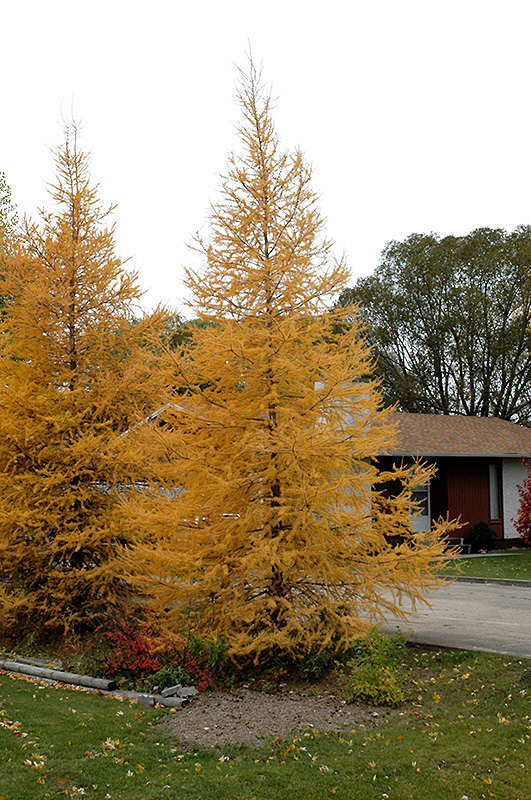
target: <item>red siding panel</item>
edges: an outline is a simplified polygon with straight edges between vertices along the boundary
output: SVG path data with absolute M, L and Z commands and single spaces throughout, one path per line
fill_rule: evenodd
M 461 521 L 467 524 L 460 530 L 459 535 L 466 538 L 470 532 L 473 525 L 480 520 L 489 521 L 490 512 L 489 495 L 489 480 L 488 461 L 484 459 L 477 459 L 461 458 L 452 460 L 448 467 L 448 509 L 451 517 L 461 516 Z

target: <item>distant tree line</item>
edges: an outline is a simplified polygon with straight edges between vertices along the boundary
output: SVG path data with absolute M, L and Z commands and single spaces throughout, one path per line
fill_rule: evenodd
M 441 238 L 435 234 L 413 234 L 402 242 L 392 241 L 383 252 L 381 262 L 372 275 L 360 279 L 340 295 L 340 304 L 357 304 L 367 340 L 373 349 L 385 400 L 403 411 L 500 417 L 527 425 L 531 425 L 531 226 L 522 226 L 510 233 L 500 229 L 481 228 L 461 237 L 448 236 Z

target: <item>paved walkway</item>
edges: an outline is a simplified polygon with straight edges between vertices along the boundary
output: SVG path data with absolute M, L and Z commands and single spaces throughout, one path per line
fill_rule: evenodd
M 499 653 L 531 659 L 531 582 L 473 581 L 460 579 L 430 592 L 428 596 L 431 607 L 423 606 L 417 607 L 417 612 L 406 623 L 392 617 L 388 618 L 384 630 L 392 631 L 399 627 L 409 641 L 428 644 Z

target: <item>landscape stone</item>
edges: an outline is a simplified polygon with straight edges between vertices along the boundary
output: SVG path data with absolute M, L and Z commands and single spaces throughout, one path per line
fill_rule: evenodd
M 141 705 L 150 706 L 154 706 L 156 703 L 155 697 L 151 695 L 147 695 L 139 694 L 138 697 L 138 701 Z
M 199 694 L 198 690 L 193 686 L 189 687 L 181 687 L 179 691 L 179 695 L 182 697 L 190 697 Z
M 179 694 L 181 689 L 182 689 L 182 685 L 181 684 L 177 684 L 177 685 L 170 687 L 165 688 L 159 693 L 164 697 L 168 697 Z
M 187 703 L 187 699 L 182 697 L 175 696 L 167 697 L 157 696 L 159 697 L 154 698 L 161 704 L 168 707 L 181 707 Z

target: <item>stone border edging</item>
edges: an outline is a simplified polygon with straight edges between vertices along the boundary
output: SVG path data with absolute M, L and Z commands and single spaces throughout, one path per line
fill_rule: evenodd
M 140 705 L 150 706 L 161 705 L 174 708 L 181 707 L 188 702 L 189 697 L 175 697 L 177 696 L 164 697 L 158 694 L 149 694 L 126 690 L 114 690 L 109 692 L 109 696 L 119 698 L 117 697 L 139 701 Z
M 57 669 L 51 669 L 25 663 L 0 659 L 0 670 L 62 683 L 76 685 L 105 693 L 110 697 L 124 698 L 138 701 L 142 705 L 150 706 L 161 705 L 176 708 L 186 704 L 191 697 L 199 693 L 195 687 L 180 687 L 180 695 L 164 696 L 160 694 L 148 694 L 139 692 L 117 689 L 115 681 L 70 673 Z
M 116 687 L 115 682 L 111 680 L 101 679 L 63 671 L 58 669 L 51 669 L 30 664 L 0 659 L 0 669 L 8 671 L 65 683 L 74 684 L 103 691 L 110 691 Z

